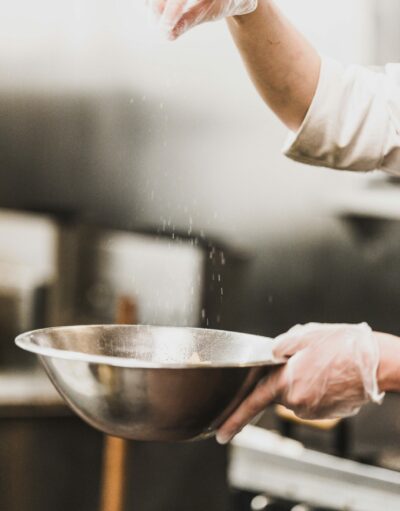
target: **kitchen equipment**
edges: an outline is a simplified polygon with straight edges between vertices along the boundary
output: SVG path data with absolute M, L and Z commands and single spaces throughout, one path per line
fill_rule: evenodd
M 306 502 L 311 509 L 322 510 L 376 511 L 384 505 L 385 511 L 398 511 L 400 507 L 400 473 L 368 465 L 307 449 L 301 443 L 255 426 L 248 426 L 236 436 L 231 445 L 229 476 L 230 485 L 237 490 L 260 492 L 282 499 L 288 499 L 299 502 Z
M 45 308 L 49 287 L 49 283 L 34 268 L 18 264 L 5 263 L 0 260 L 0 367 L 4 369 L 9 367 L 18 368 L 27 367 L 28 357 L 21 357 L 21 353 L 12 342 L 15 335 L 22 330 L 42 327 L 45 319 Z
M 272 357 L 272 340 L 261 337 L 237 333 L 191 328 L 113 325 L 50 328 L 26 333 L 15 339 L 18 346 L 39 356 L 51 380 L 73 410 L 91 425 L 110 435 L 139 440 L 168 441 L 179 441 L 205 438 L 212 435 L 215 431 L 268 371 L 279 362 Z
M 52 220 L 42 215 L 34 215 L 0 208 L 0 366 L 3 370 L 9 368 L 26 368 L 30 360 L 22 356 L 13 343 L 14 338 L 19 332 L 44 327 L 48 319 L 49 293 L 55 278 L 55 255 L 57 235 L 57 228 Z M 27 246 L 31 247 L 28 251 Z
M 190 235 L 175 231 L 161 233 L 156 231 L 136 232 L 97 229 L 88 227 L 82 240 L 79 268 L 77 302 L 77 316 L 85 324 L 113 323 L 118 297 L 125 295 L 134 297 L 138 303 L 138 318 L 141 324 L 213 328 L 228 330 L 241 330 L 240 323 L 242 308 L 240 297 L 241 283 L 246 273 L 246 255 L 227 246 L 218 240 L 205 238 L 194 233 Z

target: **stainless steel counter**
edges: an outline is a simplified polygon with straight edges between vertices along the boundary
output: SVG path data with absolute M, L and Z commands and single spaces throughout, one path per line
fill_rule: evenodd
M 229 479 L 232 486 L 239 489 L 257 492 L 263 492 L 277 496 L 305 502 L 317 506 L 323 506 L 352 511 L 375 511 L 383 508 L 387 511 L 398 511 L 400 507 L 400 473 L 358 463 L 307 449 L 301 443 L 253 426 L 248 426 L 237 436 L 232 445 L 229 473 Z

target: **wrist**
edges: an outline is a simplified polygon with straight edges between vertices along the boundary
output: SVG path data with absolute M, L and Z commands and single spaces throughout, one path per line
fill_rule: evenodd
M 379 333 L 374 333 L 375 336 L 378 342 L 380 354 L 380 360 L 377 373 L 378 386 L 381 392 L 400 391 L 400 339 L 397 337 L 389 334 Z
M 260 11 L 264 9 L 270 2 L 270 0 L 258 0 L 255 9 L 250 12 L 243 14 L 235 15 L 230 18 L 234 23 L 238 25 L 242 25 L 251 22 L 255 19 L 258 18 Z

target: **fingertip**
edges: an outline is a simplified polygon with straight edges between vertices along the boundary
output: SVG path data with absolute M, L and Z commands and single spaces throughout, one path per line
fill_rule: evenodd
M 229 443 L 233 437 L 233 435 L 228 434 L 221 431 L 218 431 L 216 435 L 216 439 L 217 443 L 221 445 L 225 445 Z
M 173 27 L 170 26 L 166 24 L 159 22 L 158 25 L 158 31 L 162 40 L 165 41 L 173 41 L 176 39 L 176 35 Z
M 188 31 L 193 25 L 190 21 L 190 17 L 187 13 L 178 21 L 172 30 L 172 32 L 174 39 L 178 38 Z
M 166 32 L 165 38 L 166 36 L 167 41 L 172 42 L 176 40 L 179 37 L 175 32 L 171 31 L 167 33 Z
M 170 41 L 174 41 L 178 39 L 182 34 L 184 32 L 177 31 L 179 30 L 175 30 L 171 32 L 169 38 Z

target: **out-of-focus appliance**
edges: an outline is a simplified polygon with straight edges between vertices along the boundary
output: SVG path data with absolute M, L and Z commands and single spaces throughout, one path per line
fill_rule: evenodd
M 301 443 L 261 429 L 253 426 L 249 426 L 233 441 L 230 460 L 229 479 L 233 488 L 254 492 L 263 492 L 276 497 L 274 505 L 277 510 L 301 511 L 294 507 L 302 505 L 308 510 L 323 509 L 354 511 L 377 511 L 383 507 L 388 511 L 397 511 L 400 507 L 400 473 L 339 458 L 305 448 Z M 293 502 L 293 509 L 283 505 L 277 506 L 280 498 Z M 263 509 L 270 510 L 267 505 Z
M 5 210 L 0 210 L 0 367 L 29 364 L 33 359 L 29 357 L 21 357 L 19 352 L 15 348 L 13 340 L 18 332 L 44 325 L 49 315 L 48 304 L 46 297 L 55 279 L 57 239 L 58 235 L 55 223 L 46 217 Z
M 198 237 L 185 237 L 174 234 L 170 236 L 151 233 L 131 233 L 123 231 L 107 231 L 91 230 L 85 238 L 81 268 L 79 295 L 80 304 L 79 309 L 84 318 L 112 322 L 116 302 L 120 296 L 131 296 L 138 306 L 137 316 L 139 323 L 168 326 L 198 326 L 234 330 L 235 319 L 240 311 L 239 296 L 238 290 L 243 274 L 245 258 L 219 243 Z
M 48 281 L 29 267 L 13 264 L 0 263 L 0 366 L 6 367 L 23 364 L 34 360 L 30 357 L 22 357 L 15 349 L 13 342 L 15 335 L 22 330 L 30 330 L 45 322 L 45 297 L 49 285 Z

